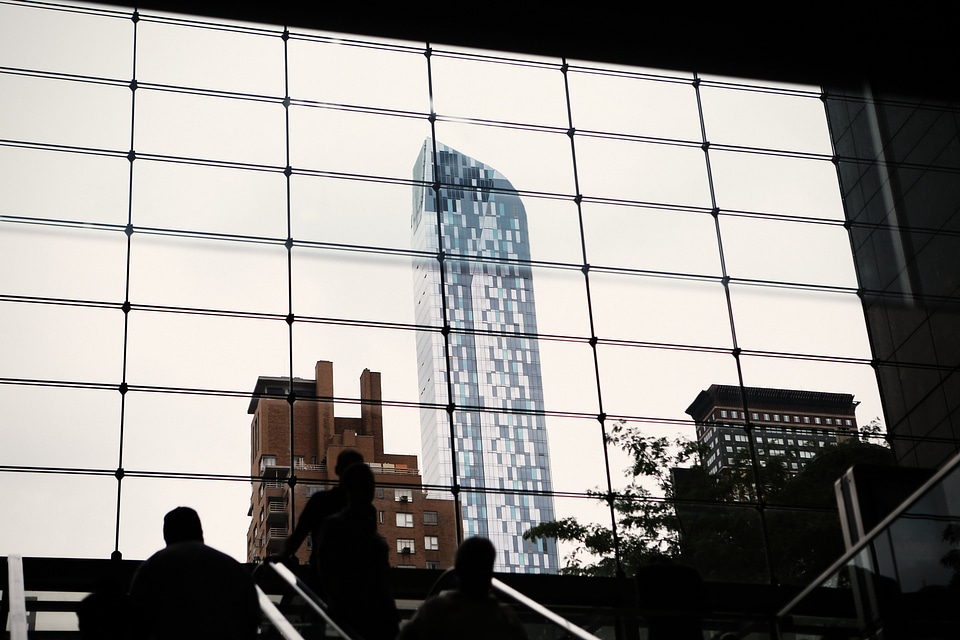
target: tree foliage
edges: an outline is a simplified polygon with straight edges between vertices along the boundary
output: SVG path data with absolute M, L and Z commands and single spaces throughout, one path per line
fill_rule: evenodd
M 614 423 L 607 440 L 629 454 L 631 462 L 625 472 L 630 484 L 613 494 L 598 490 L 589 492 L 612 508 L 622 568 L 628 576 L 656 555 L 664 555 L 698 569 L 706 580 L 766 582 L 772 573 L 778 581 L 801 584 L 810 579 L 842 554 L 843 547 L 834 495 L 834 482 L 854 463 L 893 464 L 889 449 L 854 438 L 826 447 L 796 475 L 789 472 L 788 464 L 798 453 L 787 449 L 786 456 L 766 458 L 756 469 L 745 450 L 736 456 L 734 464 L 713 476 L 701 465 L 705 447 L 695 441 L 648 436 L 625 422 Z M 566 558 L 560 573 L 582 575 L 615 575 L 614 533 L 611 527 L 570 517 L 536 526 L 524 533 L 526 539 L 551 538 L 576 544 Z M 761 505 L 768 535 L 761 534 Z

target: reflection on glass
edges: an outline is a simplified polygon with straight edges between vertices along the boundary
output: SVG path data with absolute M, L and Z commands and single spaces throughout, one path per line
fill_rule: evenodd
M 644 437 L 691 440 L 696 431 L 685 411 L 699 390 L 723 383 L 854 393 L 863 422 L 882 415 L 845 238 L 834 166 L 824 158 L 827 130 L 809 88 L 779 87 L 772 93 L 714 78 L 700 83 L 709 155 L 704 155 L 693 75 L 577 62 L 568 68 L 569 105 L 561 60 L 438 48 L 425 57 L 426 43 L 396 43 L 294 30 L 285 46 L 278 27 L 233 24 L 224 29 L 144 13 L 138 23 L 136 105 L 126 84 L 134 71 L 132 19 L 89 5 L 80 13 L 35 4 L 0 6 L 0 94 L 0 161 L 8 166 L 0 196 L 0 382 L 13 424 L 33 425 L 33 435 L 0 450 L 14 465 L 83 464 L 109 471 L 121 454 L 130 475 L 121 482 L 120 545 L 125 557 L 145 557 L 163 545 L 159 525 L 166 510 L 188 501 L 199 508 L 210 543 L 243 558 L 250 481 L 182 481 L 180 473 L 235 473 L 249 470 L 247 396 L 259 375 L 311 378 L 317 359 L 334 361 L 337 415 L 357 416 L 357 378 L 364 369 L 381 372 L 387 447 L 452 474 L 451 457 L 421 449 L 422 416 L 429 434 L 449 440 L 447 403 L 453 401 L 460 469 L 489 462 L 497 471 L 475 485 L 466 507 L 478 509 L 522 568 L 538 564 L 520 529 L 557 516 L 610 525 L 607 504 L 580 495 L 596 486 L 622 489 L 632 486 L 631 451 L 603 438 L 626 420 Z M 439 275 L 421 288 L 412 255 L 422 268 L 441 264 L 411 232 L 411 170 L 424 141 L 434 138 L 507 175 L 526 209 L 526 231 L 496 241 L 527 244 L 530 253 L 494 254 L 481 243 L 443 256 L 450 277 L 482 264 L 500 277 L 523 270 L 535 283 L 537 317 L 517 326 L 477 327 L 463 314 L 416 316 L 417 302 L 440 307 Z M 794 554 L 781 536 L 800 525 L 786 507 L 769 514 L 768 540 L 761 539 L 754 505 L 714 503 L 712 494 L 677 504 L 680 529 L 662 532 L 678 554 L 717 580 L 765 580 L 764 545 L 770 543 L 777 575 Z M 0 531 L 0 555 L 10 544 L 41 555 L 107 555 L 114 545 L 117 480 L 110 475 L 84 501 L 97 523 L 83 540 L 31 539 Z M 471 338 L 542 387 L 542 405 L 477 401 L 479 384 L 519 395 L 519 385 L 460 374 L 448 399 L 447 366 L 463 359 Z M 7 471 L 16 493 L 42 504 L 66 493 L 66 483 Z M 652 509 L 671 493 L 644 477 L 624 499 Z M 557 511 L 529 508 L 546 495 L 545 432 L 549 437 Z M 513 295 L 477 286 L 486 311 L 513 311 Z M 122 426 L 117 391 L 59 390 L 62 385 L 117 386 L 129 383 Z M 448 291 L 448 311 L 464 312 L 465 291 Z M 91 83 L 52 78 L 49 72 L 106 77 Z M 474 240 L 494 243 L 495 213 Z M 125 226 L 129 208 L 134 229 L 127 272 Z M 78 32 L 86 35 L 84 50 L 67 54 Z M 733 327 L 721 279 L 730 277 Z M 437 121 L 429 122 L 431 66 Z M 84 146 L 71 152 L 38 150 L 45 145 Z M 32 67 L 45 77 L 20 76 L 13 67 Z M 426 383 L 436 390 L 426 407 L 419 406 Z M 48 385 L 26 390 L 20 377 Z M 78 307 L 75 298 L 113 307 Z M 777 154 L 757 154 L 753 147 L 777 147 Z M 120 303 L 131 301 L 127 328 Z M 289 78 L 290 110 L 281 104 Z M 127 160 L 132 132 L 137 160 Z M 418 352 L 416 323 L 425 337 Z

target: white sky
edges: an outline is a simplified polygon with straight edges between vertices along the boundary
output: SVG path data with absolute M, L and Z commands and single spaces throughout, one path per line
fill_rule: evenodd
M 96 226 L 126 224 L 129 194 L 134 226 L 285 239 L 287 188 L 283 174 L 152 161 L 151 154 L 284 167 L 283 41 L 277 36 L 241 34 L 151 22 L 147 13 L 138 26 L 134 149 L 138 152 L 131 196 L 126 159 L 0 146 L 0 215 L 87 222 L 87 228 L 65 229 L 0 221 L 0 294 L 122 303 L 126 284 L 126 236 Z M 596 333 L 603 338 L 728 348 L 732 347 L 713 220 L 704 154 L 695 144 L 680 146 L 577 135 L 576 148 L 581 192 L 587 196 L 686 206 L 690 211 L 583 203 L 583 232 L 590 265 L 708 276 L 700 281 L 593 272 L 591 290 Z M 289 42 L 289 92 L 294 99 L 419 113 L 412 118 L 293 105 L 289 114 L 291 165 L 310 172 L 290 180 L 291 233 L 299 240 L 410 249 L 411 187 L 317 176 L 326 170 L 407 180 L 429 126 L 426 60 L 422 53 L 377 50 L 295 38 Z M 791 220 L 721 215 L 724 256 L 730 277 L 851 288 L 856 285 L 834 168 L 827 159 L 734 153 L 731 145 L 830 156 L 824 113 L 813 87 L 784 87 L 782 93 L 747 92 L 727 78 L 705 78 L 701 92 L 717 201 L 720 209 L 792 216 Z M 432 64 L 438 140 L 499 170 L 517 189 L 569 195 L 565 200 L 525 196 L 533 260 L 582 264 L 561 62 L 530 68 L 441 55 L 438 46 Z M 116 79 L 116 87 L 0 72 L 0 139 L 125 151 L 130 148 L 132 21 L 0 3 L 0 67 Z M 130 314 L 126 374 L 127 384 L 242 392 L 252 390 L 258 376 L 288 374 L 288 331 L 283 321 L 137 311 Z M 287 314 L 287 251 L 281 246 L 133 234 L 128 295 L 133 304 Z M 123 465 L 127 470 L 249 474 L 248 399 L 131 391 L 124 412 Z M 117 392 L 0 384 L 0 465 L 109 469 L 117 467 L 121 396 Z M 43 305 L 0 300 L 0 378 L 120 384 L 123 374 L 123 315 L 118 309 Z M 106 557 L 113 550 L 117 483 L 111 476 L 0 473 L 0 508 L 9 526 L 0 527 L 0 555 Z M 568 85 L 575 128 L 700 143 L 700 125 L 691 75 L 572 62 Z M 745 350 L 869 359 L 861 308 L 855 294 L 735 285 L 730 290 L 740 346 Z M 298 315 L 413 324 L 409 258 L 296 247 L 292 264 L 293 312 Z M 605 413 L 683 421 L 688 404 L 711 383 L 737 384 L 734 358 L 726 354 L 603 345 L 598 350 Z M 144 558 L 161 546 L 161 515 L 181 503 L 199 509 L 210 544 L 243 559 L 250 485 L 244 482 L 128 478 L 123 482 L 120 548 L 127 558 Z M 293 326 L 294 375 L 311 378 L 316 359 L 334 361 L 337 395 L 356 397 L 362 369 L 381 371 L 385 400 L 417 402 L 414 333 L 299 322 Z M 861 424 L 881 414 L 874 375 L 867 365 L 743 356 L 745 384 L 855 394 Z M 591 350 L 586 344 L 544 340 L 540 342 L 546 410 L 595 414 L 599 411 Z M 594 418 L 547 419 L 555 490 L 577 492 L 604 484 L 602 444 Z M 589 338 L 584 281 L 579 271 L 536 267 L 534 282 L 540 333 Z M 384 410 L 387 451 L 419 454 L 419 418 L 416 409 Z M 154 84 L 269 95 L 271 103 L 151 90 Z M 604 518 L 604 507 L 567 497 L 556 501 L 557 514 Z M 538 131 L 480 126 L 465 118 L 541 125 Z M 623 455 L 613 452 L 614 482 L 622 482 Z M 646 427 L 651 434 L 674 435 L 679 426 Z

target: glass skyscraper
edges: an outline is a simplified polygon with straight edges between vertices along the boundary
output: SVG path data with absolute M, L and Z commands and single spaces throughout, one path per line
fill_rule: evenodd
M 532 526 L 555 519 L 547 437 L 543 413 L 543 397 L 527 221 L 523 203 L 510 182 L 494 169 L 428 137 L 414 167 L 415 186 L 412 217 L 413 249 L 424 254 L 414 259 L 414 281 L 420 402 L 424 482 L 460 489 L 464 536 L 482 535 L 491 539 L 500 551 L 497 570 L 528 573 L 556 572 L 558 561 L 555 540 L 524 541 L 521 534 Z M 451 437 L 455 439 L 456 459 L 451 458 Z

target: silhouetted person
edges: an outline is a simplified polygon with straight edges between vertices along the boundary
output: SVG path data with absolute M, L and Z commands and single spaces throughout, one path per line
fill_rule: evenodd
M 650 564 L 637 568 L 636 581 L 639 608 L 646 611 L 650 640 L 702 640 L 702 617 L 707 609 L 706 591 L 701 577 L 695 569 L 678 564 L 665 556 L 657 556 Z
M 243 566 L 231 557 L 204 544 L 200 520 L 193 508 L 179 507 L 165 515 L 163 531 L 166 547 L 153 555 L 141 565 L 133 579 L 130 594 L 136 617 L 135 638 L 147 640 L 252 640 L 256 639 L 260 616 L 258 599 L 252 578 Z
M 346 508 L 348 502 L 346 492 L 340 484 L 329 489 L 314 493 L 307 502 L 300 515 L 293 533 L 286 539 L 280 553 L 280 559 L 286 561 L 292 559 L 308 534 L 312 536 L 313 544 L 310 560 L 313 576 L 310 587 L 317 588 L 316 577 L 318 573 L 317 543 L 323 526 L 328 518 Z M 354 449 L 345 449 L 338 454 L 335 471 L 338 477 L 342 477 L 344 471 L 351 465 L 364 462 L 362 455 Z
M 402 629 L 398 640 L 438 640 L 452 638 L 463 640 L 485 640 L 489 639 L 526 640 L 527 636 L 522 624 L 509 606 L 498 601 L 490 592 L 496 551 L 492 543 L 484 537 L 472 537 L 462 542 L 457 551 L 454 570 L 459 584 L 457 589 L 444 591 L 424 602 L 415 614 Z
M 129 598 L 124 590 L 111 581 L 100 585 L 79 603 L 77 611 L 79 635 L 82 640 L 126 640 L 133 637 L 131 633 L 131 614 Z
M 399 619 L 389 582 L 388 545 L 377 532 L 376 511 L 372 503 L 375 489 L 374 474 L 366 464 L 358 463 L 348 467 L 342 473 L 341 484 L 348 497 L 348 506 L 340 512 L 328 518 L 314 544 L 319 566 L 320 582 L 333 618 L 340 624 L 355 630 L 366 640 L 393 640 L 397 634 Z

